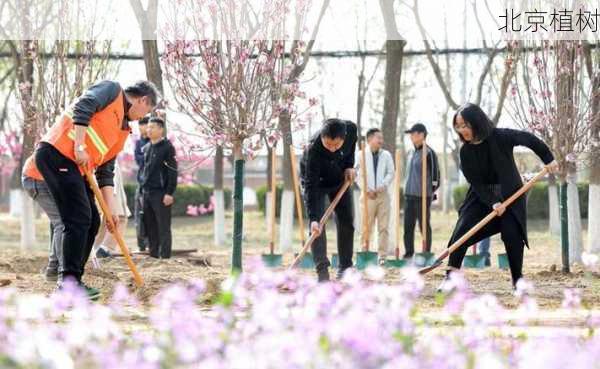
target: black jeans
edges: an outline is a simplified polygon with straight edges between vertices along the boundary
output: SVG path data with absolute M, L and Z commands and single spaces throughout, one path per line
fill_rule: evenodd
M 495 218 L 450 255 L 448 266 L 455 268 L 460 268 L 468 248 L 484 239 L 488 238 L 500 232 L 504 243 L 510 267 L 512 279 L 514 285 L 522 276 L 524 242 L 521 227 L 517 220 L 509 209 L 502 216 Z M 480 221 L 492 211 L 492 208 L 478 202 L 474 202 L 473 204 L 463 210 L 460 214 L 452 236 L 449 242 L 449 246 L 465 234 Z
M 352 266 L 353 246 L 354 235 L 352 189 L 347 189 L 334 210 L 337 230 L 337 246 L 339 261 L 339 269 L 342 271 Z M 327 256 L 327 243 L 325 226 L 321 234 L 311 246 L 311 250 L 317 271 L 326 269 L 330 266 L 330 262 Z M 319 219 L 325 213 L 325 199 L 326 195 L 332 202 L 340 188 L 335 188 L 328 190 L 324 190 L 319 194 L 318 203 L 319 208 L 318 213 Z
M 51 145 L 41 142 L 35 153 L 35 162 L 57 206 L 64 227 L 62 241 L 62 259 L 59 270 L 59 275 L 63 278 L 69 276 L 80 281 L 100 225 L 100 217 L 96 206 L 93 192 L 80 172 L 76 163 L 63 155 Z
M 172 246 L 171 223 L 171 210 L 172 206 L 164 206 L 163 201 L 165 193 L 161 191 L 143 192 L 143 214 L 144 224 L 148 241 L 150 256 L 157 258 L 170 258 Z
M 404 201 L 404 237 L 405 257 L 411 257 L 414 253 L 415 226 L 418 219 L 419 229 L 422 233 L 422 197 L 412 196 L 405 196 Z M 431 216 L 431 206 L 432 198 L 427 196 L 427 212 L 426 217 L 427 224 L 426 247 L 425 251 L 430 253 L 431 249 L 432 239 Z
M 136 229 L 137 243 L 138 247 L 140 251 L 145 251 L 148 246 L 148 240 L 147 235 L 145 230 L 145 226 L 143 218 L 143 197 L 142 192 L 140 187 L 138 187 L 135 192 L 134 207 L 134 216 Z

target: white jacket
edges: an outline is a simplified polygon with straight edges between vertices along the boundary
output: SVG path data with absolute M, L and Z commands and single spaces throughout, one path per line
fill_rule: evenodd
M 393 180 L 395 171 L 393 158 L 389 152 L 383 149 L 380 150 L 377 168 L 377 173 L 373 174 L 373 156 L 371 151 L 367 145 L 365 154 L 366 161 L 367 187 L 369 191 L 374 191 L 378 188 L 384 187 L 387 189 Z M 362 171 L 360 167 L 362 150 L 356 151 L 355 166 L 356 172 L 357 170 L 356 183 L 360 188 L 362 185 Z M 377 188 L 375 188 L 375 174 L 377 177 Z

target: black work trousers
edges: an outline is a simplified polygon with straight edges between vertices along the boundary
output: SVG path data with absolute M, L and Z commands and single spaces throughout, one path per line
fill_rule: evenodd
M 151 256 L 157 258 L 170 258 L 172 247 L 171 218 L 172 214 L 171 212 L 172 206 L 165 206 L 163 200 L 165 193 L 161 191 L 152 191 L 148 192 L 143 192 L 143 216 L 146 235 L 148 239 L 148 245 Z
M 51 194 L 54 199 L 64 226 L 62 241 L 62 260 L 60 264 L 59 273 L 59 278 L 72 277 L 80 281 L 100 225 L 100 217 L 95 202 L 94 195 L 85 178 L 81 174 L 76 163 L 63 155 L 50 144 L 41 142 L 35 153 L 35 164 L 42 175 Z
M 412 257 L 414 253 L 415 226 L 418 220 L 419 228 L 422 233 L 422 197 L 412 196 L 404 196 L 404 237 L 405 257 Z M 427 229 L 426 242 L 426 246 L 424 251 L 429 252 L 431 251 L 432 238 L 431 217 L 431 208 L 432 198 L 427 196 L 426 205 L 426 225 Z
M 352 259 L 353 255 L 354 230 L 353 219 L 353 209 L 352 190 L 348 188 L 341 198 L 334 210 L 337 232 L 337 247 L 339 259 L 339 270 L 343 271 L 353 265 Z M 327 256 L 327 242 L 325 226 L 320 235 L 311 246 L 311 250 L 317 271 L 326 269 L 330 266 L 330 262 Z M 322 189 L 319 193 L 317 201 L 319 209 L 317 214 L 320 219 L 325 212 L 326 200 L 327 196 L 331 202 L 334 199 L 341 186 L 330 189 Z
M 448 265 L 453 268 L 460 268 L 462 264 L 464 257 L 469 247 L 500 232 L 501 238 L 504 243 L 510 267 L 513 285 L 522 277 L 523 258 L 524 248 L 525 244 L 522 229 L 515 216 L 514 216 L 509 209 L 500 217 L 496 217 L 469 239 L 459 248 L 450 255 Z M 474 202 L 466 208 L 462 210 L 448 245 L 449 246 L 465 234 L 492 211 L 491 208 L 479 202 Z
M 148 246 L 148 239 L 146 233 L 143 216 L 143 197 L 142 192 L 140 187 L 138 187 L 135 192 L 134 207 L 134 215 L 136 230 L 137 241 L 138 249 L 141 251 L 145 251 Z

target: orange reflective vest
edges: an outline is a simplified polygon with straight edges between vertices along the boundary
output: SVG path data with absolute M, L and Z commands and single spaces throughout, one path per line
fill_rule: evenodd
M 127 138 L 130 133 L 130 129 L 123 129 L 123 120 L 125 116 L 124 96 L 122 90 L 108 106 L 92 115 L 87 128 L 85 139 L 86 150 L 90 158 L 88 169 L 92 171 L 99 166 L 116 157 L 123 148 Z M 74 148 L 75 129 L 72 117 L 72 109 L 67 109 L 50 128 L 46 134 L 42 137 L 41 142 L 47 142 L 53 146 L 66 157 L 75 161 Z M 23 169 L 24 175 L 39 180 L 44 180 L 36 166 L 32 156 L 27 159 Z M 84 171 L 80 168 L 82 175 Z

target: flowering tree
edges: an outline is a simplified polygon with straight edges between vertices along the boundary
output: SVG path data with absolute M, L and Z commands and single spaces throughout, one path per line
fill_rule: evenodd
M 289 11 L 284 2 L 263 2 L 261 9 L 254 9 L 250 3 L 229 0 L 218 2 L 181 1 L 168 13 L 172 16 L 163 30 L 166 41 L 163 59 L 166 74 L 174 94 L 178 110 L 185 112 L 194 122 L 194 128 L 188 135 L 197 138 L 196 145 L 215 149 L 219 146 L 234 154 L 234 220 L 232 260 L 232 268 L 240 271 L 242 267 L 241 255 L 243 228 L 243 190 L 244 164 L 247 157 L 252 157 L 261 146 L 265 136 L 269 142 L 275 142 L 280 136 L 277 126 L 277 119 L 283 110 L 289 109 L 292 100 L 301 93 L 295 86 L 288 83 L 290 69 L 284 67 L 285 26 L 279 20 L 284 19 Z M 211 36 L 205 33 L 208 23 L 213 25 Z
M 596 204 L 600 203 L 600 54 L 598 51 L 600 48 L 600 41 L 596 41 L 594 45 L 584 41 L 584 55 L 587 74 L 592 84 L 592 96 L 590 97 L 591 105 L 591 116 L 590 169 L 588 205 L 589 209 L 588 214 L 588 250 L 595 253 L 600 253 L 600 208 Z M 592 46 L 596 47 L 592 52 Z
M 293 230 L 294 208 L 294 185 L 291 170 L 291 155 L 296 155 L 291 149 L 293 142 L 292 132 L 305 128 L 307 122 L 313 119 L 312 112 L 308 110 L 317 104 L 317 98 L 309 97 L 301 90 L 301 77 L 307 67 L 316 38 L 324 15 L 331 0 L 324 0 L 321 5 L 317 20 L 307 42 L 305 39 L 307 35 L 306 28 L 308 8 L 312 5 L 313 1 L 307 0 L 305 1 L 295 1 L 294 28 L 293 41 L 284 43 L 290 48 L 286 53 L 290 56 L 284 59 L 286 75 L 285 87 L 279 96 L 283 110 L 279 113 L 278 126 L 283 144 L 283 157 L 281 169 L 283 184 L 283 189 L 280 214 L 280 245 L 281 249 L 287 249 L 291 246 Z
M 18 132 L 21 142 L 20 154 L 16 159 L 18 164 L 13 172 L 12 186 L 20 194 L 20 184 L 21 172 L 24 162 L 33 152 L 35 145 L 46 127 L 52 124 L 68 103 L 82 92 L 84 88 L 97 79 L 105 76 L 109 68 L 108 58 L 98 55 L 107 55 L 110 51 L 110 41 L 103 42 L 91 41 L 71 41 L 72 33 L 70 27 L 74 18 L 86 25 L 87 36 L 92 40 L 95 34 L 93 17 L 102 15 L 90 9 L 84 14 L 82 8 L 85 4 L 43 0 L 24 0 L 16 6 L 7 1 L 0 2 L 0 7 L 3 11 L 0 15 L 7 16 L 7 21 L 0 26 L 0 35 L 6 39 L 5 43 L 14 66 L 15 91 L 21 109 L 17 116 L 22 123 Z M 21 196 L 23 203 L 21 214 L 21 243 L 23 248 L 31 248 L 35 240 L 35 232 L 33 222 L 33 203 L 27 196 Z M 54 33 L 59 39 L 52 41 L 42 39 L 45 32 Z M 19 32 L 21 39 L 12 39 L 9 35 Z M 44 9 L 37 12 L 32 9 Z M 62 22 L 54 22 L 58 18 Z
M 583 163 L 582 159 L 589 150 L 591 122 L 595 121 L 590 105 L 593 90 L 583 71 L 584 59 L 582 55 L 583 50 L 581 41 L 543 40 L 545 41 L 514 41 L 512 51 L 521 61 L 518 66 L 519 71 L 515 73 L 510 92 L 510 113 L 516 122 L 542 139 L 550 146 L 560 165 L 560 172 L 558 178 L 560 185 L 560 209 L 563 270 L 569 272 L 569 261 L 581 262 L 582 244 L 581 220 L 576 182 L 577 169 L 582 167 Z

